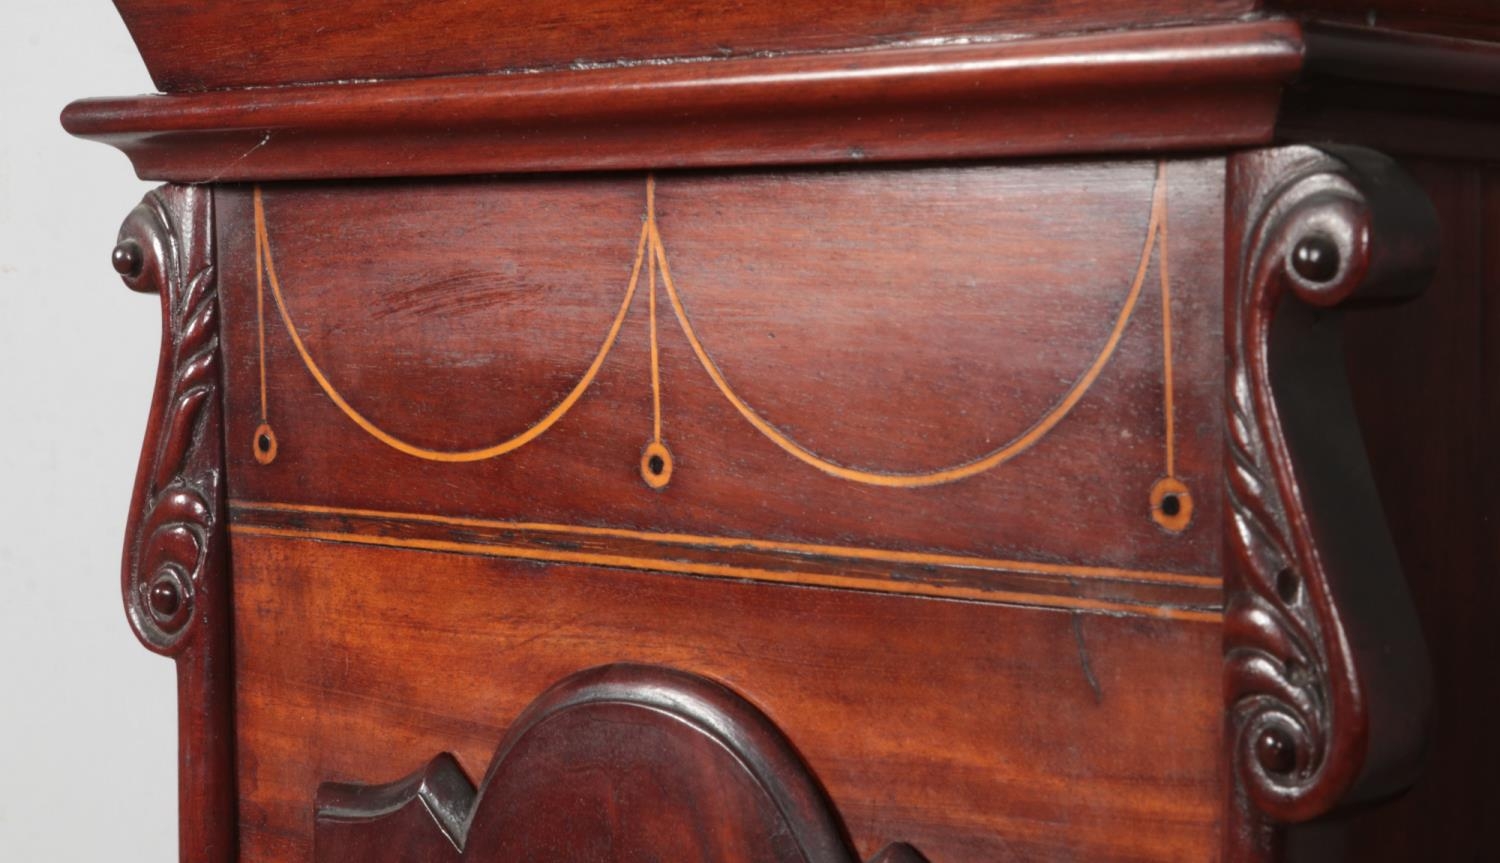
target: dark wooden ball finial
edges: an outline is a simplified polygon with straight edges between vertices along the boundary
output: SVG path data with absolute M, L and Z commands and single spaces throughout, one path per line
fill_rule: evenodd
M 149 603 L 152 611 L 159 619 L 166 620 L 172 618 L 180 608 L 182 600 L 181 593 L 177 585 L 169 581 L 159 581 L 149 590 Z
M 114 270 L 122 276 L 133 277 L 140 273 L 143 262 L 142 250 L 137 242 L 127 239 L 119 242 L 112 251 L 111 260 Z
M 1340 267 L 1340 253 L 1337 245 L 1332 239 L 1320 234 L 1313 234 L 1299 240 L 1293 250 L 1291 257 L 1291 264 L 1297 273 L 1310 281 L 1321 283 L 1330 281 L 1338 274 Z
M 1279 776 L 1285 776 L 1292 773 L 1296 765 L 1296 755 L 1293 743 L 1283 730 L 1268 728 L 1261 733 L 1255 742 L 1256 756 L 1260 764 L 1268 773 Z

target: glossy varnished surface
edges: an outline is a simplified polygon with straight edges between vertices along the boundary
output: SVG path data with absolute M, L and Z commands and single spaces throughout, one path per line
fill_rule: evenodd
M 828 577 L 860 576 L 866 588 L 1003 600 L 1045 592 L 1068 606 L 1212 619 L 1217 602 L 1217 253 L 1206 235 L 1213 230 L 1223 181 L 1212 163 L 661 176 L 655 182 L 651 243 L 644 242 L 648 179 L 640 174 L 612 179 L 264 188 L 262 226 L 270 251 L 259 292 L 250 190 L 220 193 L 230 353 L 230 457 L 238 522 L 274 533 L 397 536 L 438 549 L 465 543 L 505 555 L 585 563 L 628 554 L 642 567 L 733 577 L 820 567 Z M 1180 487 L 1167 518 L 1151 493 L 1168 474 Z M 664 448 L 664 488 L 648 484 L 649 448 Z M 723 574 L 675 565 L 704 557 L 743 569 Z M 256 458 L 262 424 L 275 435 L 275 460 Z M 1166 247 L 1170 316 L 1165 320 L 1160 260 Z M 658 372 L 652 375 L 652 273 Z
M 373 817 L 358 788 L 411 776 L 461 789 L 580 668 L 637 661 L 725 686 L 797 753 L 774 772 L 823 787 L 860 860 L 901 839 L 938 862 L 971 860 L 1265 860 L 1279 855 L 1280 822 L 1326 816 L 1405 780 L 1422 711 L 1421 653 L 1396 625 L 1405 607 L 1353 430 L 1322 421 L 1344 392 L 1324 307 L 1430 247 L 1423 231 L 1394 232 L 1350 174 L 1313 151 L 1232 152 L 1277 141 L 1350 141 L 1432 156 L 1491 158 L 1494 84 L 1496 15 L 1483 0 L 1172 0 L 748 5 L 587 0 L 508 6 L 465 0 L 421 4 L 117 0 L 164 96 L 82 101 L 63 113 L 69 131 L 124 149 L 141 176 L 216 185 L 163 191 L 194 227 L 128 231 L 115 265 L 168 296 L 163 367 L 126 549 L 126 611 L 150 648 L 180 654 L 184 860 L 310 860 L 319 786 L 336 820 Z M 1487 670 L 1497 646 L 1483 637 L 1494 551 L 1489 450 L 1495 181 L 1479 167 L 1421 165 L 1445 227 L 1444 298 L 1372 318 L 1355 337 L 1356 393 L 1394 533 L 1440 664 L 1432 773 L 1397 809 L 1291 836 L 1310 859 L 1475 859 L 1493 806 Z M 649 731 L 616 707 L 533 740 L 543 766 L 499 783 L 496 800 L 566 787 L 566 763 L 615 764 L 680 803 L 679 770 L 735 771 L 691 733 Z M 649 799 L 629 818 L 677 858 L 760 804 L 743 788 L 663 828 Z M 426 827 L 404 784 L 375 795 Z M 232 537 L 233 630 L 223 588 L 225 517 Z M 175 256 L 201 283 L 141 266 Z
M 1404 308 L 1366 312 L 1350 320 L 1349 365 L 1375 473 L 1433 659 L 1435 701 L 1425 769 L 1412 791 L 1388 806 L 1356 815 L 1306 838 L 1314 847 L 1307 859 L 1327 858 L 1342 852 L 1348 860 L 1397 861 L 1416 859 L 1459 861 L 1482 859 L 1492 851 L 1488 828 L 1500 808 L 1493 772 L 1500 763 L 1500 748 L 1491 729 L 1500 718 L 1500 691 L 1491 683 L 1493 658 L 1500 656 L 1500 632 L 1489 622 L 1500 597 L 1492 575 L 1500 565 L 1494 515 L 1500 470 L 1492 442 L 1500 435 L 1500 357 L 1492 348 L 1500 334 L 1500 251 L 1495 241 L 1500 223 L 1500 171 L 1480 164 L 1411 159 L 1407 165 L 1434 202 L 1443 231 L 1443 258 L 1436 280 L 1425 296 Z
M 695 860 L 723 863 L 858 863 L 835 812 L 800 757 L 770 719 L 732 691 L 705 678 L 658 666 L 617 664 L 583 670 L 558 682 L 530 704 L 509 728 L 478 787 L 447 752 L 404 780 L 382 785 L 326 784 L 319 788 L 314 842 L 316 863 L 379 863 L 398 860 L 465 861 L 563 859 L 570 861 Z M 914 849 L 895 842 L 871 859 L 873 863 L 927 863 Z
M 867 858 L 889 841 L 909 841 L 932 859 L 1204 859 L 1218 842 L 1219 438 L 1219 162 L 1125 163 L 338 185 L 239 187 L 219 193 L 229 356 L 229 453 L 235 542 L 242 822 L 247 859 L 305 856 L 318 783 L 393 781 L 448 750 L 475 776 L 521 708 L 564 675 L 596 664 L 636 660 L 723 681 L 765 712 L 804 756 Z
M 1101 33 L 1069 37 L 914 46 L 845 54 L 781 55 L 603 68 L 563 69 L 520 75 L 474 75 L 275 87 L 80 101 L 64 110 L 63 123 L 74 134 L 109 143 L 127 152 L 141 177 L 189 182 L 822 163 L 1185 150 L 1269 142 L 1278 94 L 1301 64 L 1300 29 L 1290 21 L 1270 21 Z
M 331 5 L 310 0 L 282 0 L 271 8 L 241 0 L 206 3 L 181 0 L 115 0 L 158 87 L 167 92 L 245 86 L 453 74 L 692 57 L 714 57 L 776 52 L 848 49 L 947 38 L 997 38 L 1198 20 L 1227 20 L 1253 10 L 1254 0 L 1134 0 L 1104 4 L 1075 0 L 967 0 L 940 4 L 903 0 L 852 0 L 835 4 L 809 2 L 729 4 L 691 0 L 646 3 L 639 0 L 563 0 L 559 2 L 506 4 L 501 12 L 485 0 L 441 0 L 415 5 L 394 0 L 365 0 Z
M 909 842 L 932 861 L 1211 859 L 1218 849 L 1219 631 L 1215 625 L 1056 612 L 562 565 L 546 567 L 473 557 L 239 535 L 235 536 L 242 860 L 306 860 L 311 852 L 314 792 L 322 781 L 379 782 L 405 777 L 439 751 L 452 751 L 469 776 L 480 776 L 510 724 L 541 691 L 579 669 L 614 661 L 645 662 L 701 674 L 730 686 L 767 715 L 797 748 L 829 795 L 864 859 L 893 839 Z

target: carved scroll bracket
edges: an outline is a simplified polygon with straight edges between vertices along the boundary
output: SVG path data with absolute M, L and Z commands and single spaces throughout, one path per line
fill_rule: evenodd
M 125 610 L 133 630 L 146 648 L 177 659 L 179 702 L 181 860 L 228 861 L 235 855 L 230 610 L 224 500 L 221 380 L 211 190 L 168 185 L 150 193 L 124 221 L 113 256 L 114 267 L 132 290 L 160 294 L 163 314 L 162 347 L 154 396 L 137 474 L 124 547 L 122 585 Z
M 1249 849 L 1270 847 L 1270 822 L 1308 820 L 1350 801 L 1390 792 L 1409 782 L 1420 748 L 1429 690 L 1425 651 L 1364 453 L 1344 373 L 1336 307 L 1403 300 L 1422 291 L 1436 264 L 1436 220 L 1427 198 L 1393 163 L 1369 151 L 1292 148 L 1244 154 L 1231 159 L 1226 253 L 1227 443 L 1225 690 L 1232 774 L 1231 812 L 1241 819 L 1231 830 Z

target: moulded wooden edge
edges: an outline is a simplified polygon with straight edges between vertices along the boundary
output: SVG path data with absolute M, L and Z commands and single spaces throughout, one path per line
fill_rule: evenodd
M 1500 44 L 1448 36 L 1318 22 L 1307 24 L 1304 36 L 1307 48 L 1306 73 L 1307 78 L 1332 77 L 1376 83 L 1427 87 L 1440 90 L 1500 96 Z
M 1500 156 L 1500 45 L 1490 42 L 1376 28 L 1318 23 L 1307 25 L 1305 71 L 1284 98 L 1276 135 L 1280 141 L 1355 143 L 1395 153 L 1490 161 Z
M 492 0 L 354 0 L 260 4 L 222 0 L 114 0 L 155 83 L 165 93 L 242 87 L 540 70 L 637 62 L 670 63 L 687 59 L 850 50 L 879 46 L 933 44 L 939 41 L 991 41 L 1192 22 L 1231 21 L 1256 13 L 1262 0 L 1046 0 L 842 0 L 838 2 L 725 3 L 694 0 L 557 0 L 551 2 L 497 3 Z
M 130 157 L 140 177 L 193 182 L 846 162 L 1184 150 L 1268 143 L 1282 87 L 1302 66 L 1301 27 L 1279 20 L 995 43 L 679 63 L 518 75 L 486 75 L 251 89 L 182 95 L 82 100 L 66 107 L 61 120 L 70 133 L 116 146 Z
M 600 712 L 628 708 L 640 716 L 629 723 L 615 723 L 608 748 L 630 750 L 642 729 L 678 724 L 715 743 L 776 812 L 800 859 L 816 863 L 858 863 L 833 805 L 791 743 L 770 718 L 729 688 L 701 676 L 665 667 L 623 663 L 582 670 L 554 684 L 527 707 L 501 741 L 479 787 L 474 786 L 453 756 L 442 752 L 415 773 L 394 782 L 374 785 L 323 783 L 317 791 L 315 803 L 315 861 L 369 860 L 370 847 L 389 852 L 383 859 L 492 859 L 494 848 L 473 848 L 476 830 L 483 846 L 496 831 L 529 821 L 536 813 L 502 781 L 507 761 L 534 731 L 566 714 L 581 713 L 603 722 Z M 896 843 L 885 846 L 869 863 L 926 863 L 908 844 Z M 671 749 L 653 751 L 667 773 L 688 777 L 701 768 Z M 586 764 L 597 743 L 564 739 L 550 755 L 567 764 L 582 753 Z M 588 792 L 580 792 L 580 806 L 589 806 Z M 553 780 L 567 786 L 572 780 L 560 774 Z M 571 829 L 587 832 L 590 828 L 581 822 Z

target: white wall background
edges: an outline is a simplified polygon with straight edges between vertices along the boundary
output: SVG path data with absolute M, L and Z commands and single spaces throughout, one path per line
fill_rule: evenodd
M 150 186 L 137 180 L 124 157 L 107 147 L 71 139 L 57 124 L 60 108 L 77 97 L 148 92 L 154 89 L 124 26 L 109 0 L 3 0 L 4 25 L 0 27 L 0 861 L 19 863 L 176 860 L 175 685 L 173 663 L 138 646 L 124 619 L 119 592 L 120 550 L 128 502 L 153 383 L 159 328 L 156 298 L 128 292 L 107 261 L 119 223 Z

